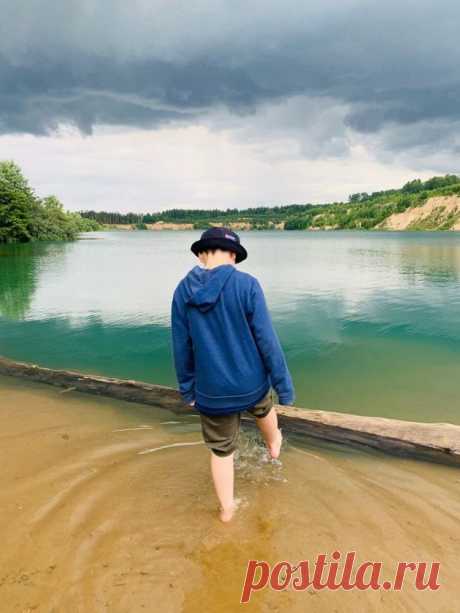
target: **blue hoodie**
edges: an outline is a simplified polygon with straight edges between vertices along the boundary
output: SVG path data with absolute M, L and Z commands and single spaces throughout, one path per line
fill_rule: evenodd
M 256 404 L 267 392 L 271 386 L 276 390 L 280 404 L 293 404 L 295 397 L 293 384 L 279 340 L 273 326 L 262 289 L 257 279 L 249 274 L 238 270 L 231 264 L 225 264 L 209 269 L 196 266 L 179 282 L 173 296 L 171 314 L 173 355 L 180 392 L 184 401 L 188 403 L 195 401 L 195 407 L 201 412 L 211 414 L 224 414 L 244 410 Z

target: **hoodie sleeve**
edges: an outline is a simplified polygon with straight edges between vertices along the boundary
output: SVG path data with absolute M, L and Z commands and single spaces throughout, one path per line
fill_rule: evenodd
M 254 280 L 251 291 L 251 298 L 249 307 L 248 320 L 250 326 L 266 368 L 270 376 L 271 382 L 278 396 L 280 404 L 284 405 L 293 404 L 295 397 L 295 392 L 282 347 L 272 322 L 263 291 L 258 280 L 254 278 Z
M 189 331 L 188 320 L 186 314 L 186 307 L 185 303 L 180 297 L 178 287 L 174 293 L 171 310 L 172 343 L 174 363 L 181 396 L 185 402 L 190 403 L 195 399 L 195 368 L 192 341 Z

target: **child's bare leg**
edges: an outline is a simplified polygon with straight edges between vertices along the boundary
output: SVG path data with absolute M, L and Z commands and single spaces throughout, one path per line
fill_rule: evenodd
M 274 406 L 265 417 L 256 418 L 257 425 L 262 434 L 270 454 L 273 459 L 279 458 L 282 441 L 282 434 L 278 427 L 278 423 L 277 414 Z
M 219 456 L 211 452 L 211 471 L 215 489 L 218 498 L 221 506 L 220 519 L 225 522 L 231 521 L 235 509 L 234 498 L 234 452 L 227 456 Z

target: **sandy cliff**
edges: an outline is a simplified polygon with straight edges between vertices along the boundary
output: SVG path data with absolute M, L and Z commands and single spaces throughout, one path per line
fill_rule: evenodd
M 401 213 L 393 214 L 378 226 L 382 229 L 396 230 L 419 229 L 433 230 L 442 229 L 447 229 L 460 231 L 460 197 L 456 195 L 449 196 L 441 196 L 429 198 L 423 206 L 416 207 L 412 207 Z
M 193 223 L 182 223 L 178 224 L 176 223 L 159 221 L 152 224 L 146 224 L 147 228 L 150 230 L 189 230 L 193 229 Z

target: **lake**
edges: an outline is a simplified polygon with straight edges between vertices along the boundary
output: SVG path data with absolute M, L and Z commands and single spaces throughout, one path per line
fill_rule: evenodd
M 238 267 L 258 277 L 261 282 L 294 379 L 298 406 L 370 415 L 380 415 L 406 419 L 460 423 L 459 383 L 460 377 L 460 234 L 451 233 L 323 232 L 240 232 L 241 242 L 248 248 L 249 258 Z M 18 360 L 32 361 L 50 367 L 71 369 L 176 386 L 170 346 L 170 300 L 176 284 L 197 261 L 188 248 L 201 232 L 178 231 L 142 232 L 112 231 L 85 234 L 76 242 L 0 246 L 0 354 Z

